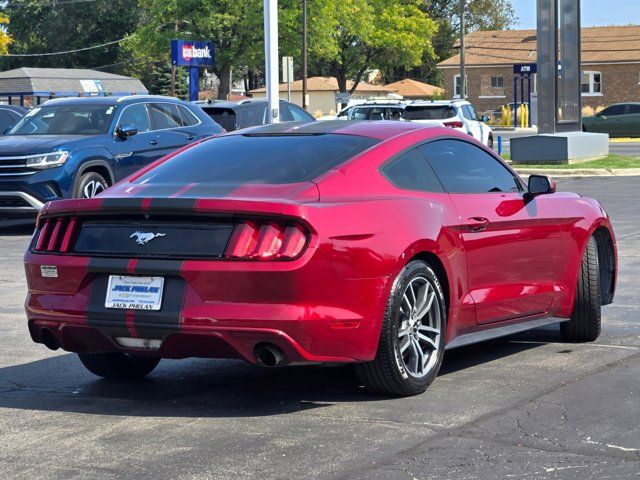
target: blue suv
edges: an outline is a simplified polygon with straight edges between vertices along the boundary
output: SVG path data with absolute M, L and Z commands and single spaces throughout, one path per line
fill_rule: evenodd
M 169 97 L 146 96 L 71 98 L 51 100 L 31 110 L 0 138 L 0 216 L 34 215 L 46 202 L 63 198 L 90 198 L 149 163 L 187 144 L 209 136 L 223 132 L 222 128 L 197 106 Z

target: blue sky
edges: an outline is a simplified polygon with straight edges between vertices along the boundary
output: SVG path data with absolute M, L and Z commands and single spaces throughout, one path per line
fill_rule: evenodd
M 640 1 L 636 0 L 582 0 L 582 26 L 589 26 L 612 25 L 624 25 L 640 22 Z M 529 28 L 535 28 L 536 24 L 536 0 L 512 0 L 519 22 L 515 27 L 524 29 Z

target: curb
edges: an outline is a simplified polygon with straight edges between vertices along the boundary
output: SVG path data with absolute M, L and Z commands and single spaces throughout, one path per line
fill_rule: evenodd
M 547 175 L 557 177 L 575 177 L 598 176 L 640 176 L 640 168 L 618 169 L 553 169 L 519 168 L 515 168 L 516 172 L 521 175 L 531 175 L 535 174 L 542 175 Z

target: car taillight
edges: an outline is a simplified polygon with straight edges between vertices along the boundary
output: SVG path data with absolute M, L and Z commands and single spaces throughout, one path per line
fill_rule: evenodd
M 464 126 L 464 124 L 462 122 L 458 121 L 452 121 L 448 122 L 444 122 L 444 126 L 446 127 L 453 128 L 463 128 Z
M 69 251 L 75 234 L 77 229 L 77 222 L 75 217 L 59 217 L 41 220 L 42 225 L 37 234 L 33 250 L 37 252 L 44 252 L 65 253 Z
M 296 225 L 281 225 L 271 222 L 258 223 L 249 221 L 244 221 L 235 226 L 224 254 L 225 258 L 262 260 L 279 259 L 291 259 L 300 255 L 307 243 L 307 235 L 301 227 Z

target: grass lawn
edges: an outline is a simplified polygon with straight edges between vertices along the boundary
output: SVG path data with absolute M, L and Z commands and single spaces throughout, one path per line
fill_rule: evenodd
M 611 154 L 609 156 L 589 161 L 579 163 L 564 165 L 550 165 L 520 164 L 515 167 L 526 169 L 526 168 L 555 169 L 615 169 L 636 168 L 640 168 L 640 158 Z M 502 155 L 503 159 L 510 160 L 509 155 Z

